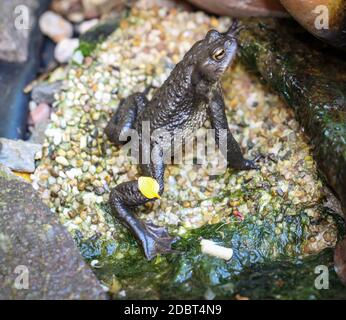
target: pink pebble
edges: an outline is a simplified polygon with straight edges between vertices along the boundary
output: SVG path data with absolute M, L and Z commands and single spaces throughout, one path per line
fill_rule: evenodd
M 31 125 L 35 125 L 39 123 L 43 122 L 49 119 L 50 115 L 50 106 L 44 103 L 40 103 L 35 109 L 30 112 L 29 119 L 29 124 Z

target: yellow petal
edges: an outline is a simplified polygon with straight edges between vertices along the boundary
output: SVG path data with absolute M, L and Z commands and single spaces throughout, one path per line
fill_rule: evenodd
M 15 175 L 20 177 L 31 183 L 32 182 L 31 178 L 31 174 L 27 173 L 18 172 L 14 171 L 12 171 Z
M 159 192 L 159 183 L 154 179 L 150 177 L 146 177 L 142 176 L 143 177 L 139 177 L 138 182 L 138 187 L 143 196 L 144 196 L 149 199 L 153 199 L 156 198 L 160 199 L 161 198 L 158 192 Z

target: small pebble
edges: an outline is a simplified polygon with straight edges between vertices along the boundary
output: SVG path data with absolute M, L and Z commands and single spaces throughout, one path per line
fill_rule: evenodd
M 57 157 L 56 157 L 55 161 L 60 164 L 64 166 L 69 166 L 69 162 L 68 161 L 65 157 L 59 156 Z
M 59 42 L 55 48 L 54 55 L 55 59 L 60 63 L 67 63 L 72 58 L 74 51 L 78 48 L 79 44 L 79 39 L 64 39 Z
M 93 19 L 85 21 L 78 25 L 77 30 L 80 34 L 82 34 L 88 31 L 97 25 L 99 21 L 99 19 Z
M 58 43 L 64 39 L 71 38 L 73 33 L 73 28 L 71 24 L 61 16 L 51 11 L 47 11 L 42 14 L 39 20 L 39 25 L 42 33 L 46 35 L 51 38 L 54 42 Z
M 50 106 L 44 103 L 40 103 L 34 110 L 30 112 L 29 117 L 29 123 L 32 125 L 36 125 L 39 123 L 44 122 L 48 120 L 50 115 Z

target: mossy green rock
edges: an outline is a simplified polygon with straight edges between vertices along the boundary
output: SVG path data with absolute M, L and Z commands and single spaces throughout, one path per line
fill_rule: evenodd
M 85 240 L 77 232 L 75 238 L 82 254 L 89 262 L 98 260 L 95 270 L 97 275 L 110 289 L 113 298 L 140 299 L 232 299 L 238 295 L 256 299 L 272 298 L 279 299 L 298 299 L 345 298 L 345 289 L 339 281 L 333 268 L 332 250 L 327 249 L 316 255 L 304 257 L 304 245 L 309 234 L 308 229 L 309 217 L 303 213 L 296 216 L 286 216 L 283 221 L 284 229 L 277 233 L 277 223 L 272 216 L 262 223 L 252 216 L 239 224 L 235 223 L 208 225 L 190 232 L 175 244 L 175 253 L 158 257 L 150 262 L 145 259 L 134 240 L 124 228 L 117 224 L 114 241 L 106 242 L 96 238 Z M 220 245 L 233 248 L 234 254 L 231 260 L 227 261 L 201 253 L 200 242 L 202 238 L 210 239 Z M 328 267 L 330 285 L 329 290 L 318 290 L 315 286 L 315 268 L 322 264 Z M 334 217 L 341 231 L 344 227 L 341 220 L 334 214 L 325 210 L 321 217 Z
M 270 86 L 279 93 L 282 97 L 294 110 L 298 119 L 309 137 L 314 148 L 314 152 L 320 170 L 338 195 L 343 205 L 344 214 L 346 211 L 346 64 L 341 58 L 341 53 L 336 52 L 333 48 L 326 46 L 314 39 L 299 27 L 293 24 L 273 21 L 250 20 L 245 22 L 246 29 L 240 35 L 240 49 L 242 61 L 253 70 L 257 71 Z

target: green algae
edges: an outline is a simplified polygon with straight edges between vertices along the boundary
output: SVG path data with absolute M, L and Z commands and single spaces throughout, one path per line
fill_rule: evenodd
M 241 278 L 238 284 L 240 296 L 248 296 L 254 299 L 307 299 L 311 300 L 322 299 L 346 299 L 346 292 L 345 288 L 340 282 L 335 272 L 333 262 L 333 250 L 327 249 L 318 254 L 295 262 L 285 261 L 276 262 L 244 270 Z M 316 278 L 321 274 L 318 270 L 318 266 L 326 266 L 328 269 L 328 276 L 329 284 L 328 289 L 318 289 L 315 285 Z
M 113 241 L 104 241 L 100 238 L 82 239 L 82 234 L 76 233 L 75 238 L 84 258 L 89 261 L 98 260 L 98 267 L 94 270 L 99 279 L 111 288 L 114 281 L 118 282 L 117 290 L 111 293 L 113 298 L 140 299 L 204 299 L 208 291 L 220 299 L 232 299 L 238 294 L 254 299 L 278 298 L 303 299 L 337 298 L 346 297 L 332 267 L 333 263 L 331 250 L 327 249 L 316 255 L 305 257 L 304 247 L 309 235 L 307 227 L 311 222 L 308 216 L 304 212 L 295 216 L 286 216 L 283 222 L 285 226 L 280 233 L 276 232 L 277 223 L 273 217 L 269 217 L 260 223 L 255 216 L 251 216 L 240 223 L 222 223 L 204 226 L 189 232 L 174 244 L 175 253 L 157 257 L 151 261 L 146 260 L 132 237 L 126 229 L 117 223 Z M 231 260 L 227 261 L 200 253 L 200 242 L 201 238 L 210 239 L 223 246 L 233 248 L 234 254 Z M 315 267 L 322 264 L 328 266 L 331 280 L 330 290 L 319 290 L 314 287 Z M 344 229 L 343 221 L 330 210 L 323 209 L 325 217 L 333 217 L 340 230 Z M 125 297 L 118 294 L 121 290 L 127 293 Z
M 346 64 L 342 59 L 340 53 L 311 38 L 298 27 L 291 24 L 285 24 L 274 21 L 249 20 L 244 22 L 245 29 L 240 36 L 240 49 L 242 61 L 251 69 L 259 73 L 264 80 L 294 109 L 296 116 L 308 135 L 314 148 L 314 154 L 320 169 L 326 179 L 338 195 L 346 213 Z

